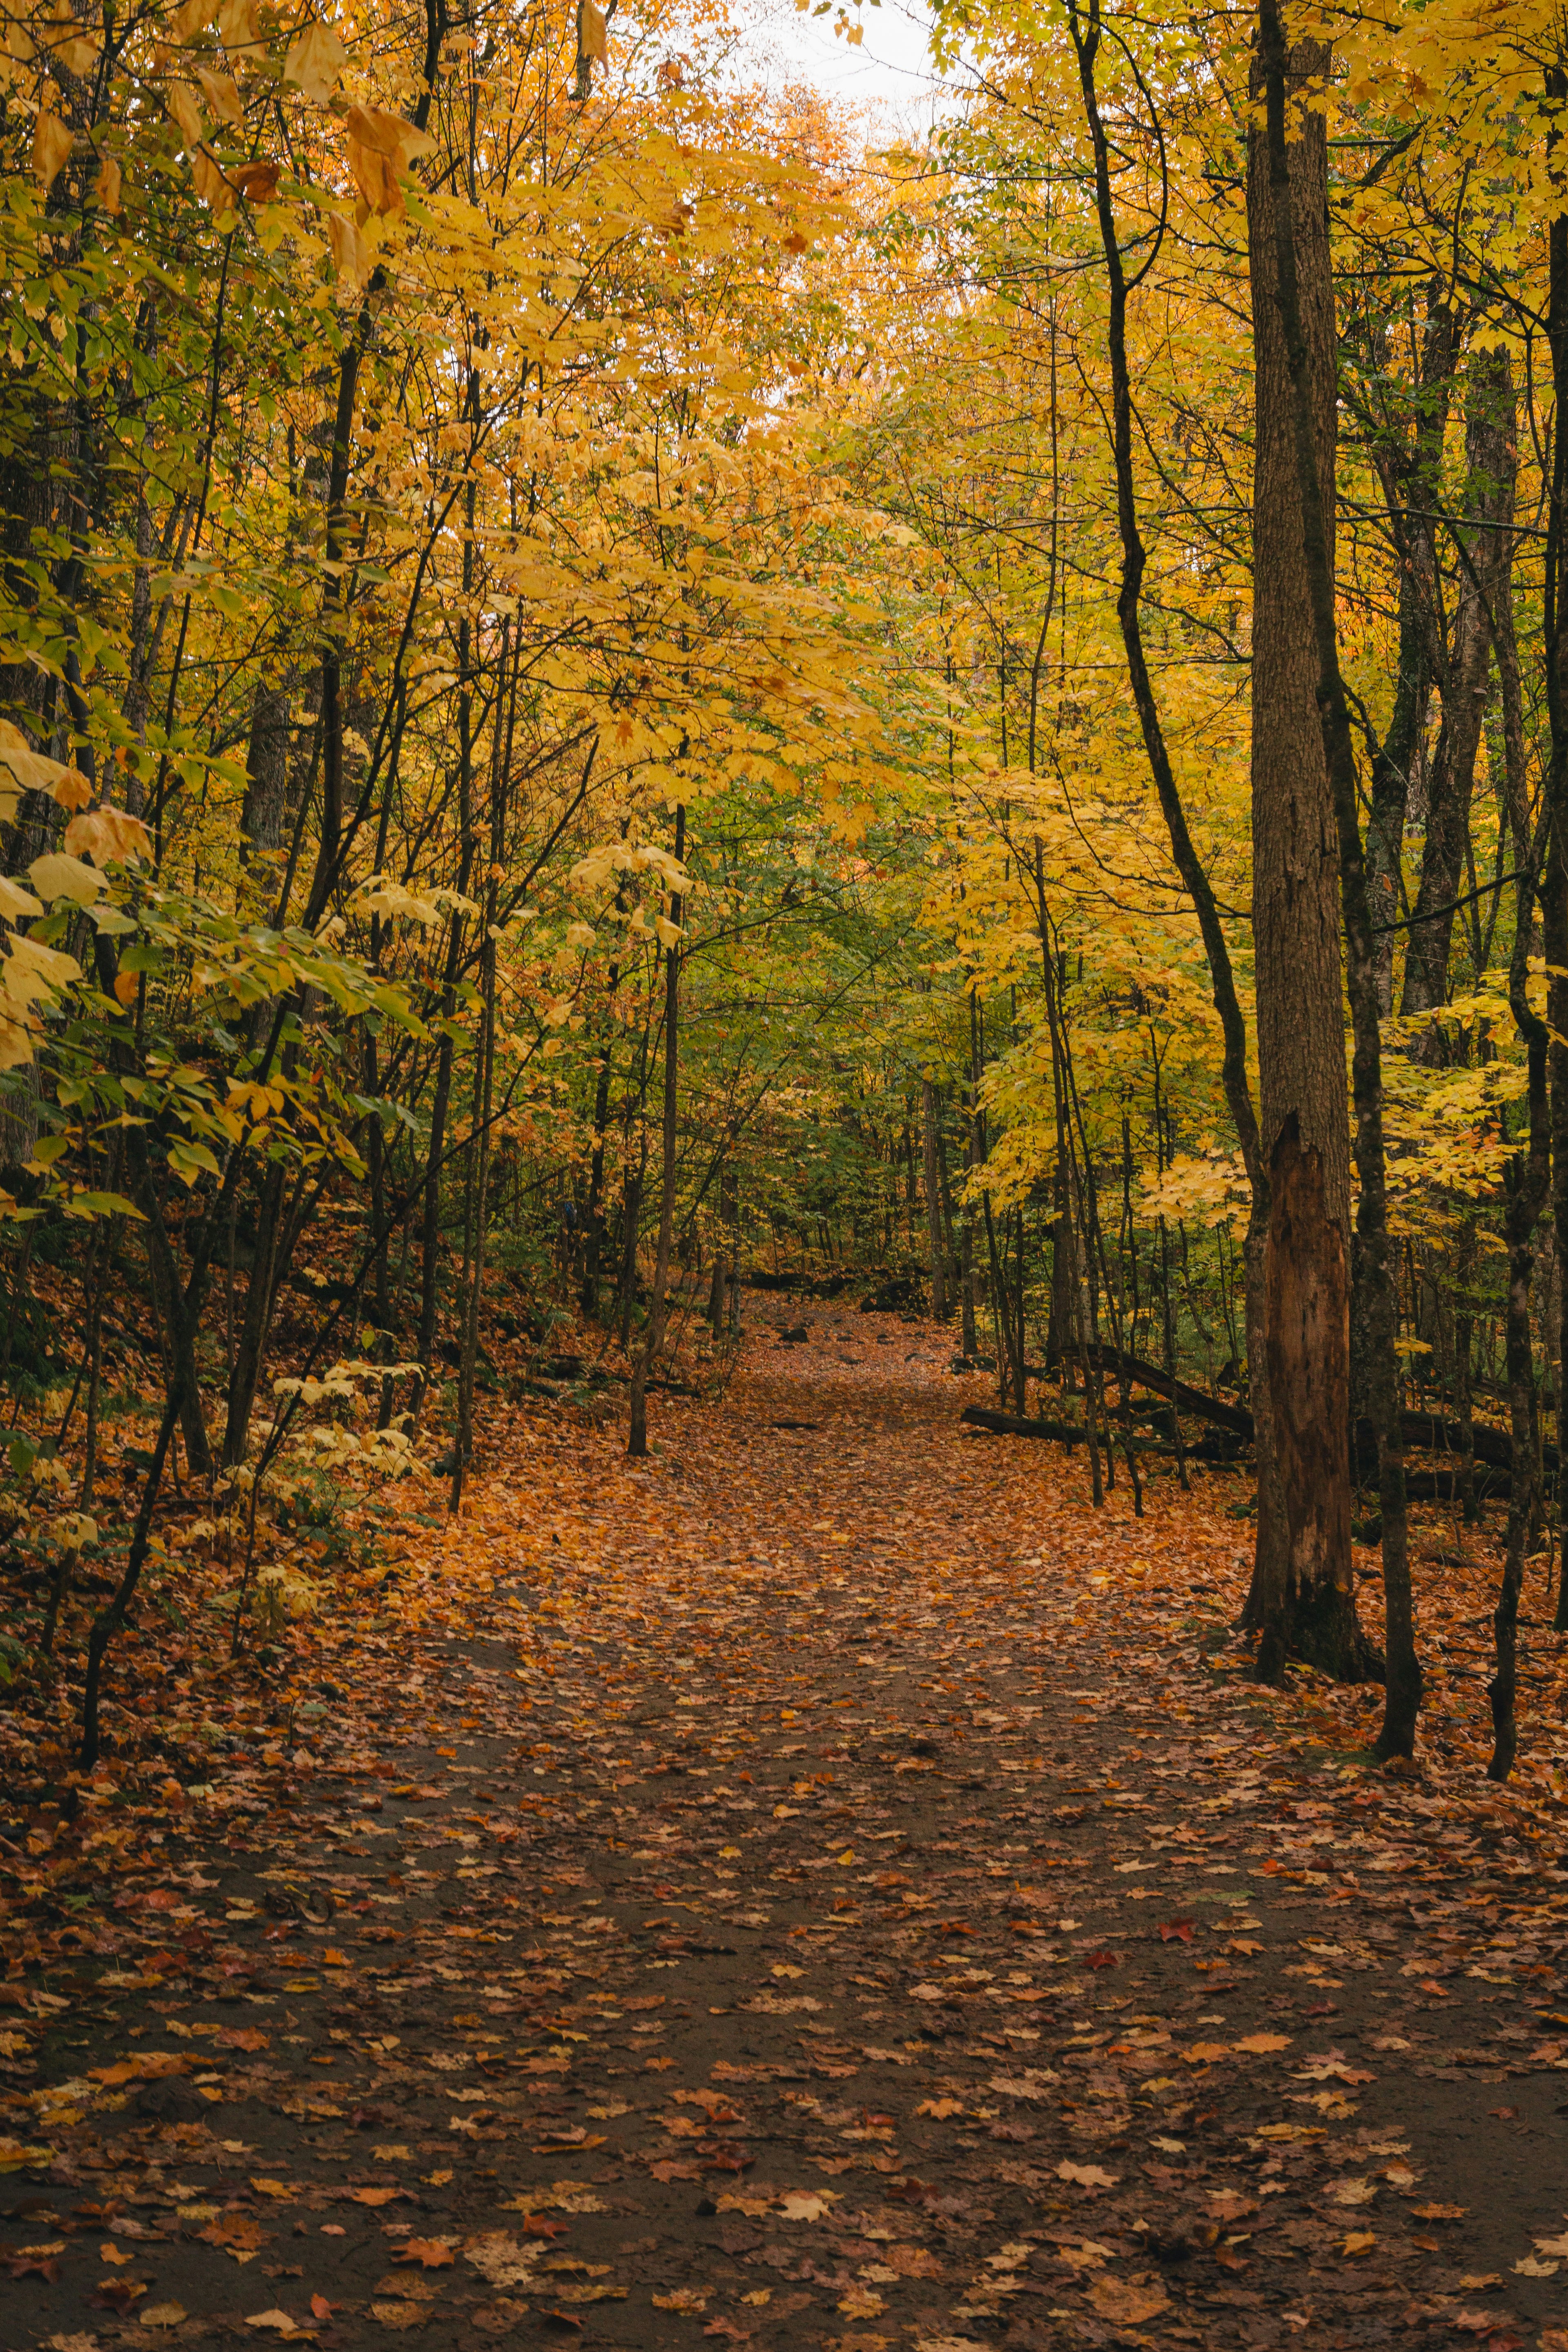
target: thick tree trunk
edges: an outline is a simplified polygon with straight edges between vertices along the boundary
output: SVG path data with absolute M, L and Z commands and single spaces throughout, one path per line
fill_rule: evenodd
M 1270 1395 L 1287 1403 L 1275 1416 L 1273 1434 L 1280 1507 L 1281 1605 L 1270 1617 L 1264 1639 L 1279 1639 L 1276 1628 L 1289 1627 L 1290 1654 L 1336 1676 L 1358 1673 L 1363 1660 L 1353 1603 L 1347 1444 L 1349 1412 L 1348 1266 L 1343 1234 L 1327 1209 L 1320 1155 L 1302 1144 L 1293 1113 L 1275 1143 L 1270 1171 L 1270 1211 L 1265 1254 L 1265 1339 Z
M 1294 395 L 1278 292 L 1276 226 L 1267 142 L 1256 129 L 1249 143 L 1247 197 L 1256 371 L 1252 727 L 1253 914 L 1261 1145 L 1268 1165 L 1283 1171 L 1289 1197 L 1270 1211 L 1263 1255 L 1264 1370 L 1268 1393 L 1258 1419 L 1282 1447 L 1278 1481 L 1260 1476 L 1258 1594 L 1268 1613 L 1263 1665 L 1276 1671 L 1288 1654 L 1301 1654 L 1331 1674 L 1359 1674 L 1365 1657 L 1353 1607 L 1351 1562 L 1348 1362 L 1349 1152 L 1340 940 L 1340 855 L 1319 701 L 1321 673 L 1304 541 Z M 1331 533 L 1336 434 L 1334 314 L 1327 232 L 1326 136 L 1322 114 L 1305 112 L 1286 152 L 1302 331 L 1325 532 Z M 1327 47 L 1303 41 L 1289 53 L 1289 81 L 1293 92 L 1328 68 Z
M 1352 1082 L 1359 1193 L 1356 1231 L 1366 1278 L 1370 1417 L 1377 1444 L 1387 1648 L 1385 1709 L 1374 1752 L 1384 1759 L 1412 1754 L 1423 1681 L 1414 1635 L 1394 1282 L 1389 1241 L 1376 939 L 1361 822 L 1359 790 L 1349 698 L 1340 662 L 1332 538 L 1332 512 L 1320 460 L 1323 425 L 1310 319 L 1300 278 L 1288 131 L 1290 60 L 1277 0 L 1259 0 L 1258 26 L 1273 266 L 1271 288 L 1254 287 L 1274 304 L 1289 380 L 1302 560 L 1318 679 L 1323 755 L 1335 831 L 1352 1039 Z M 1344 1612 L 1352 1664 L 1370 1675 L 1382 1671 L 1360 1640 L 1352 1607 Z M 1277 1426 L 1286 1409 L 1284 1397 L 1275 1397 Z

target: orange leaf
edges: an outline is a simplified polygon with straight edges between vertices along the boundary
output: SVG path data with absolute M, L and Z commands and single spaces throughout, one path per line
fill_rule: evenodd
M 416 2263 L 426 2269 L 451 2266 L 455 2259 L 452 2248 L 439 2241 L 414 2238 L 405 2242 L 394 2254 L 394 2261 L 402 2263 Z
M 252 203 L 266 204 L 276 192 L 280 174 L 280 167 L 276 162 L 256 161 L 231 166 L 226 174 L 229 184 L 241 197 Z

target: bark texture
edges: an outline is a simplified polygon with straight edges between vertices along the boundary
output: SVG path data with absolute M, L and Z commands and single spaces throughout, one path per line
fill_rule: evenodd
M 1290 1630 L 1290 1653 L 1336 1675 L 1358 1670 L 1361 1647 L 1353 1604 L 1346 1433 L 1349 1423 L 1349 1277 L 1344 1235 L 1326 1207 L 1321 1155 L 1303 1143 L 1293 1114 L 1276 1142 L 1270 1166 L 1270 1212 L 1265 1255 L 1265 1323 L 1269 1395 L 1279 1402 L 1273 1433 L 1273 1451 L 1284 1537 L 1282 1616 Z
M 1348 1432 L 1348 1292 L 1345 1302 L 1346 1380 L 1342 1399 L 1337 1376 L 1313 1376 L 1295 1338 L 1275 1331 L 1268 1318 L 1294 1296 L 1279 1259 L 1287 1245 L 1301 1254 L 1297 1286 L 1319 1298 L 1316 1321 L 1327 1346 L 1332 1268 L 1349 1264 L 1350 1161 L 1341 965 L 1339 847 L 1319 700 L 1321 674 L 1304 541 L 1293 392 L 1279 299 L 1276 225 L 1266 140 L 1256 130 L 1249 143 L 1247 196 L 1255 353 L 1254 566 L 1251 793 L 1259 1136 L 1263 1163 L 1271 1167 L 1284 1139 L 1293 1193 L 1278 1215 L 1270 1200 L 1264 1247 L 1248 1253 L 1265 1328 L 1253 1365 L 1254 1409 L 1271 1439 L 1314 1464 L 1332 1493 L 1312 1497 L 1281 1467 L 1260 1470 L 1254 1610 L 1266 1626 L 1260 1671 L 1279 1672 L 1287 1654 L 1310 1655 L 1331 1671 L 1353 1671 L 1354 1614 L 1339 1625 L 1351 1588 Z M 1335 329 L 1327 226 L 1327 145 L 1322 115 L 1308 111 L 1293 117 L 1287 146 L 1291 219 L 1318 469 L 1326 524 L 1331 535 L 1336 441 Z M 1289 53 L 1288 87 L 1293 96 L 1329 65 L 1324 45 L 1301 41 Z
M 1266 1158 L 1294 1115 L 1302 1148 L 1319 1155 L 1324 1213 L 1348 1236 L 1350 1161 L 1340 942 L 1339 855 L 1318 698 L 1320 675 L 1304 552 L 1289 374 L 1275 288 L 1273 208 L 1264 142 L 1255 135 L 1248 159 L 1248 218 L 1256 363 L 1251 809 L 1260 1129 Z M 1302 323 L 1307 343 L 1325 526 L 1331 530 L 1336 453 L 1334 322 L 1327 226 L 1325 128 L 1321 113 L 1300 117 L 1288 149 Z M 1291 91 L 1327 68 L 1325 47 L 1302 41 L 1290 50 Z

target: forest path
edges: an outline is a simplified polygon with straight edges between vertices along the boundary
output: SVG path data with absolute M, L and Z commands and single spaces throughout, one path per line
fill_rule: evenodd
M 338 1676 L 319 1754 L 296 1754 L 221 1847 L 192 1832 L 182 1885 L 213 1946 L 190 1968 L 167 1948 L 98 1988 L 118 2005 L 55 2054 L 52 2078 L 130 2063 L 85 2118 L 51 2125 L 48 2184 L 7 2190 L 7 2345 L 317 2340 L 325 2347 L 564 2343 L 650 2348 L 717 2342 L 888 2352 L 1111 2343 L 1546 2346 L 1568 2352 L 1555 2259 L 1531 2250 L 1564 2229 L 1552 1911 L 1563 1883 L 1522 1851 L 1529 1822 L 1492 1791 L 1366 1771 L 1340 1727 L 1364 1706 L 1249 1685 L 1226 1624 L 1240 1580 L 1228 1484 L 1190 1498 L 1163 1479 L 1135 1521 L 1123 1486 L 1095 1514 L 1081 1454 L 962 1433 L 944 1333 L 827 1308 L 803 1346 L 755 1335 L 721 1405 L 659 1402 L 649 1463 L 626 1463 L 617 1433 L 541 1416 L 496 1420 L 465 1517 L 431 1541 L 404 1624 Z

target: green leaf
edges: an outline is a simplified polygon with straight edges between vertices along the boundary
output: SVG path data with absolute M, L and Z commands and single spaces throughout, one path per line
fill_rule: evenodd
M 203 1145 L 178 1139 L 170 1145 L 168 1152 L 169 1165 L 188 1187 L 193 1186 L 200 1173 L 206 1172 L 217 1176 L 220 1171 L 216 1158 Z
M 75 1193 L 62 1204 L 68 1215 L 91 1217 L 121 1213 L 144 1222 L 142 1213 L 130 1200 L 116 1192 L 95 1191 L 85 1191 Z

